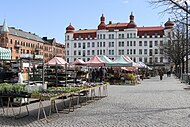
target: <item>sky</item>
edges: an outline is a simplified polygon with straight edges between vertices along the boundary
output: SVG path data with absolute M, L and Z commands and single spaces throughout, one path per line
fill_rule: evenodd
M 129 16 L 132 11 L 135 18 L 135 23 L 139 26 L 158 26 L 162 25 L 167 21 L 170 16 L 167 14 L 159 14 L 163 8 L 156 8 L 152 7 L 148 4 L 147 0 L 5 0 L 1 1 L 0 12 L 0 25 L 2 25 L 5 18 L 9 27 L 14 27 L 18 29 L 21 29 L 25 31 L 34 33 L 42 37 L 55 38 L 58 43 L 64 43 L 64 39 L 66 28 L 70 23 L 74 26 L 75 30 L 82 29 L 96 29 L 99 24 L 101 15 L 104 14 L 107 24 L 110 20 L 114 23 L 121 22 L 129 22 Z

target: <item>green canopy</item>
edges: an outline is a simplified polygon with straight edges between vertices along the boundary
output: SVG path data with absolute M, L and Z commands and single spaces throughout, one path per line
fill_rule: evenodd
M 100 58 L 100 59 L 106 63 L 111 63 L 114 62 L 107 57 L 108 56 L 103 55 L 98 57 Z
M 122 54 L 121 56 L 119 56 L 116 60 L 111 63 L 107 63 L 107 66 L 120 67 L 129 67 L 133 66 L 132 62 L 128 62 Z

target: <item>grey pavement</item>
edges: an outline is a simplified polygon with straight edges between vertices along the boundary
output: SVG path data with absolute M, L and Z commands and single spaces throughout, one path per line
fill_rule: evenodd
M 18 126 L 35 127 L 98 127 L 190 127 L 190 90 L 183 89 L 189 86 L 182 83 L 174 77 L 166 77 L 166 75 L 162 81 L 159 80 L 159 77 L 154 77 L 150 79 L 146 79 L 139 84 L 134 86 L 130 85 L 111 85 L 108 89 L 109 93 L 108 97 L 103 98 L 80 108 L 76 109 L 75 111 L 68 114 L 60 113 L 58 117 L 49 122 L 42 120 L 37 120 L 37 112 L 36 108 L 38 105 L 38 103 L 31 104 L 29 107 L 31 111 L 31 116 L 19 119 L 0 117 L 0 127 Z

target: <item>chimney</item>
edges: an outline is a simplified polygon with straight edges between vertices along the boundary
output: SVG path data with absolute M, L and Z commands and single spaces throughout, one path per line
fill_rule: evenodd
M 109 21 L 109 24 L 112 24 L 112 21 Z

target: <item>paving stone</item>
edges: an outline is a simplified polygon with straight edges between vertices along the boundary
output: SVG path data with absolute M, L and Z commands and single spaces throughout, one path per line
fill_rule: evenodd
M 188 87 L 188 85 L 182 83 L 174 77 L 165 77 L 161 82 L 158 77 L 153 77 L 150 79 L 146 79 L 142 81 L 142 83 L 134 86 L 126 85 L 112 85 L 108 87 L 109 92 L 109 96 L 93 102 L 81 108 L 76 109 L 75 111 L 68 114 L 60 113 L 59 116 L 54 119 L 50 122 L 46 122 L 45 120 L 37 120 L 37 111 L 38 103 L 34 103 L 29 105 L 30 112 L 30 116 L 25 118 L 17 119 L 12 118 L 0 117 L 0 127 L 64 127 L 188 127 L 190 122 L 190 91 L 183 89 L 186 87 Z M 44 102 L 44 106 L 48 106 L 49 102 Z M 0 113 L 2 112 L 0 107 Z

